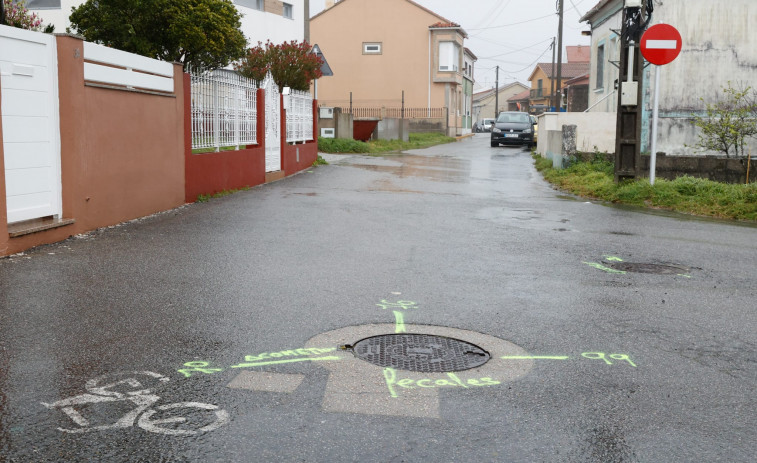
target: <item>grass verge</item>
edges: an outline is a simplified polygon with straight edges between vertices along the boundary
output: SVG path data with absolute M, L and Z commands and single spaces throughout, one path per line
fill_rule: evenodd
M 378 154 L 403 151 L 413 149 L 420 149 L 446 143 L 455 142 L 455 138 L 446 136 L 438 133 L 411 133 L 407 142 L 399 140 L 372 140 L 368 142 L 362 142 L 357 140 L 336 138 L 332 139 L 322 138 L 318 138 L 318 147 L 319 151 L 327 153 L 347 153 L 370 154 Z
M 590 162 L 577 162 L 564 169 L 557 170 L 552 167 L 553 162 L 534 153 L 535 165 L 547 181 L 563 190 L 580 196 L 617 203 L 670 210 L 695 215 L 753 221 L 757 220 L 757 184 L 726 184 L 688 176 L 679 177 L 674 180 L 657 179 L 653 187 L 646 178 L 618 183 L 614 183 L 613 164 L 603 160 L 597 160 Z

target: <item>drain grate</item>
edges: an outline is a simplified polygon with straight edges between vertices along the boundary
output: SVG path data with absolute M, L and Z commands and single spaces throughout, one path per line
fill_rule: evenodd
M 662 264 L 644 263 L 620 262 L 612 262 L 604 264 L 616 270 L 637 273 L 658 274 L 665 275 L 672 275 L 689 274 L 690 269 L 686 267 L 680 266 Z
M 389 334 L 365 338 L 355 343 L 352 347 L 355 355 L 359 358 L 370 363 L 380 366 L 412 371 L 438 373 L 468 370 L 485 364 L 490 358 L 490 354 L 476 345 L 467 342 L 452 338 L 440 336 L 419 334 Z

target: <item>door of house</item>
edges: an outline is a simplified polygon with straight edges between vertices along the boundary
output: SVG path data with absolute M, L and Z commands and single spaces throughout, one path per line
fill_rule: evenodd
M 266 172 L 281 171 L 281 137 L 280 118 L 281 114 L 280 95 L 278 87 L 269 73 L 263 82 L 262 87 L 265 93 L 265 168 Z
M 0 109 L 3 136 L 6 194 L 6 206 L 8 223 L 48 216 L 60 216 L 62 212 L 61 197 L 60 140 L 56 43 L 53 35 L 33 32 L 6 26 L 0 26 L 0 78 L 2 105 Z

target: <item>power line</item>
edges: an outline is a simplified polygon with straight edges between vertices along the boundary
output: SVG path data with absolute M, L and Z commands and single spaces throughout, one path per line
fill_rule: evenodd
M 497 26 L 493 26 L 480 28 L 473 28 L 469 30 L 484 30 L 495 29 L 513 26 L 532 22 L 551 17 L 555 16 L 552 12 L 551 14 L 535 18 L 528 20 L 507 24 Z

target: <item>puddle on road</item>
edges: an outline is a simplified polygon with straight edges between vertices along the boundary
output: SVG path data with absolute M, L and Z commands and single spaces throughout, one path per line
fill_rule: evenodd
M 434 181 L 460 183 L 469 183 L 471 179 L 471 161 L 448 157 L 432 157 L 405 155 L 401 155 L 390 158 L 378 158 L 370 159 L 362 158 L 348 164 L 349 166 L 371 171 L 391 174 L 401 178 L 421 178 Z

